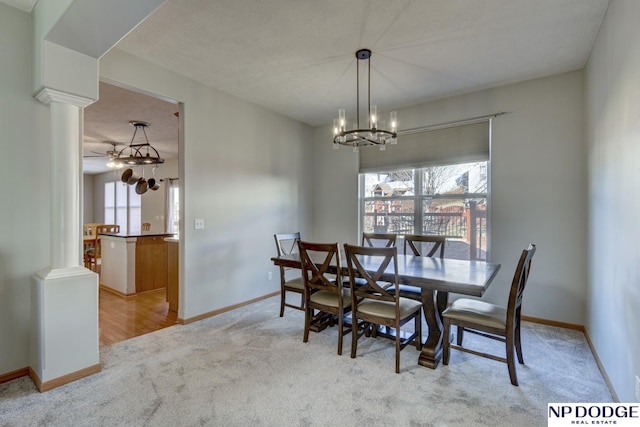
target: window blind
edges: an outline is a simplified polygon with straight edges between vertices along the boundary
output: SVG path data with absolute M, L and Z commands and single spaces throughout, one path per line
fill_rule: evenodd
M 434 165 L 444 165 L 489 160 L 490 120 L 484 120 L 479 122 L 458 125 L 437 129 L 403 133 L 399 132 L 397 145 L 387 145 L 386 150 L 381 151 L 376 147 L 364 147 L 359 150 L 360 173 L 423 167 Z

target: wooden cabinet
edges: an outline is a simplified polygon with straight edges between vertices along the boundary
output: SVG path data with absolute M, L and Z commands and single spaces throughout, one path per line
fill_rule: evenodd
M 168 275 L 167 264 L 168 256 L 167 243 L 164 236 L 146 236 L 137 238 L 135 253 L 135 285 L 136 293 L 144 292 L 167 287 L 167 279 Z
M 178 294 L 179 272 L 179 244 L 177 240 L 170 240 L 167 242 L 168 246 L 168 257 L 167 270 L 168 274 L 167 291 L 167 301 L 169 304 L 169 310 L 176 312 L 178 311 Z

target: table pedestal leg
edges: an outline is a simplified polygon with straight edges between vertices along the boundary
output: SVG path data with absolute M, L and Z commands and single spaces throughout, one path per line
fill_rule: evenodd
M 446 307 L 448 298 L 448 293 L 424 289 L 422 291 L 422 300 L 425 316 L 429 331 L 427 340 L 419 357 L 418 364 L 435 370 L 442 356 L 442 313 Z

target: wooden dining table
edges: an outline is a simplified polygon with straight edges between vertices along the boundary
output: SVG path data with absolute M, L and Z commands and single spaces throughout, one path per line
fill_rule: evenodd
M 442 356 L 442 312 L 446 309 L 449 293 L 454 293 L 479 297 L 483 295 L 497 274 L 500 268 L 500 264 L 476 261 L 437 258 L 398 254 L 398 271 L 399 283 L 414 286 L 421 288 L 421 295 L 425 316 L 429 331 L 428 336 L 418 360 L 419 365 L 434 369 L 436 368 Z M 271 258 L 275 265 L 293 268 L 301 268 L 299 254 L 295 253 L 290 255 Z M 380 264 L 363 259 L 363 266 L 365 270 L 375 272 Z M 379 279 L 394 282 L 392 267 Z M 341 275 L 348 277 L 348 272 L 343 254 L 341 254 Z M 335 274 L 337 270 L 335 264 L 329 272 Z

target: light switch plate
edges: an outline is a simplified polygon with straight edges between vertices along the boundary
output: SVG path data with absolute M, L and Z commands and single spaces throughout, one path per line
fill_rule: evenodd
M 194 229 L 204 229 L 205 227 L 204 223 L 204 219 L 195 219 L 194 222 Z

